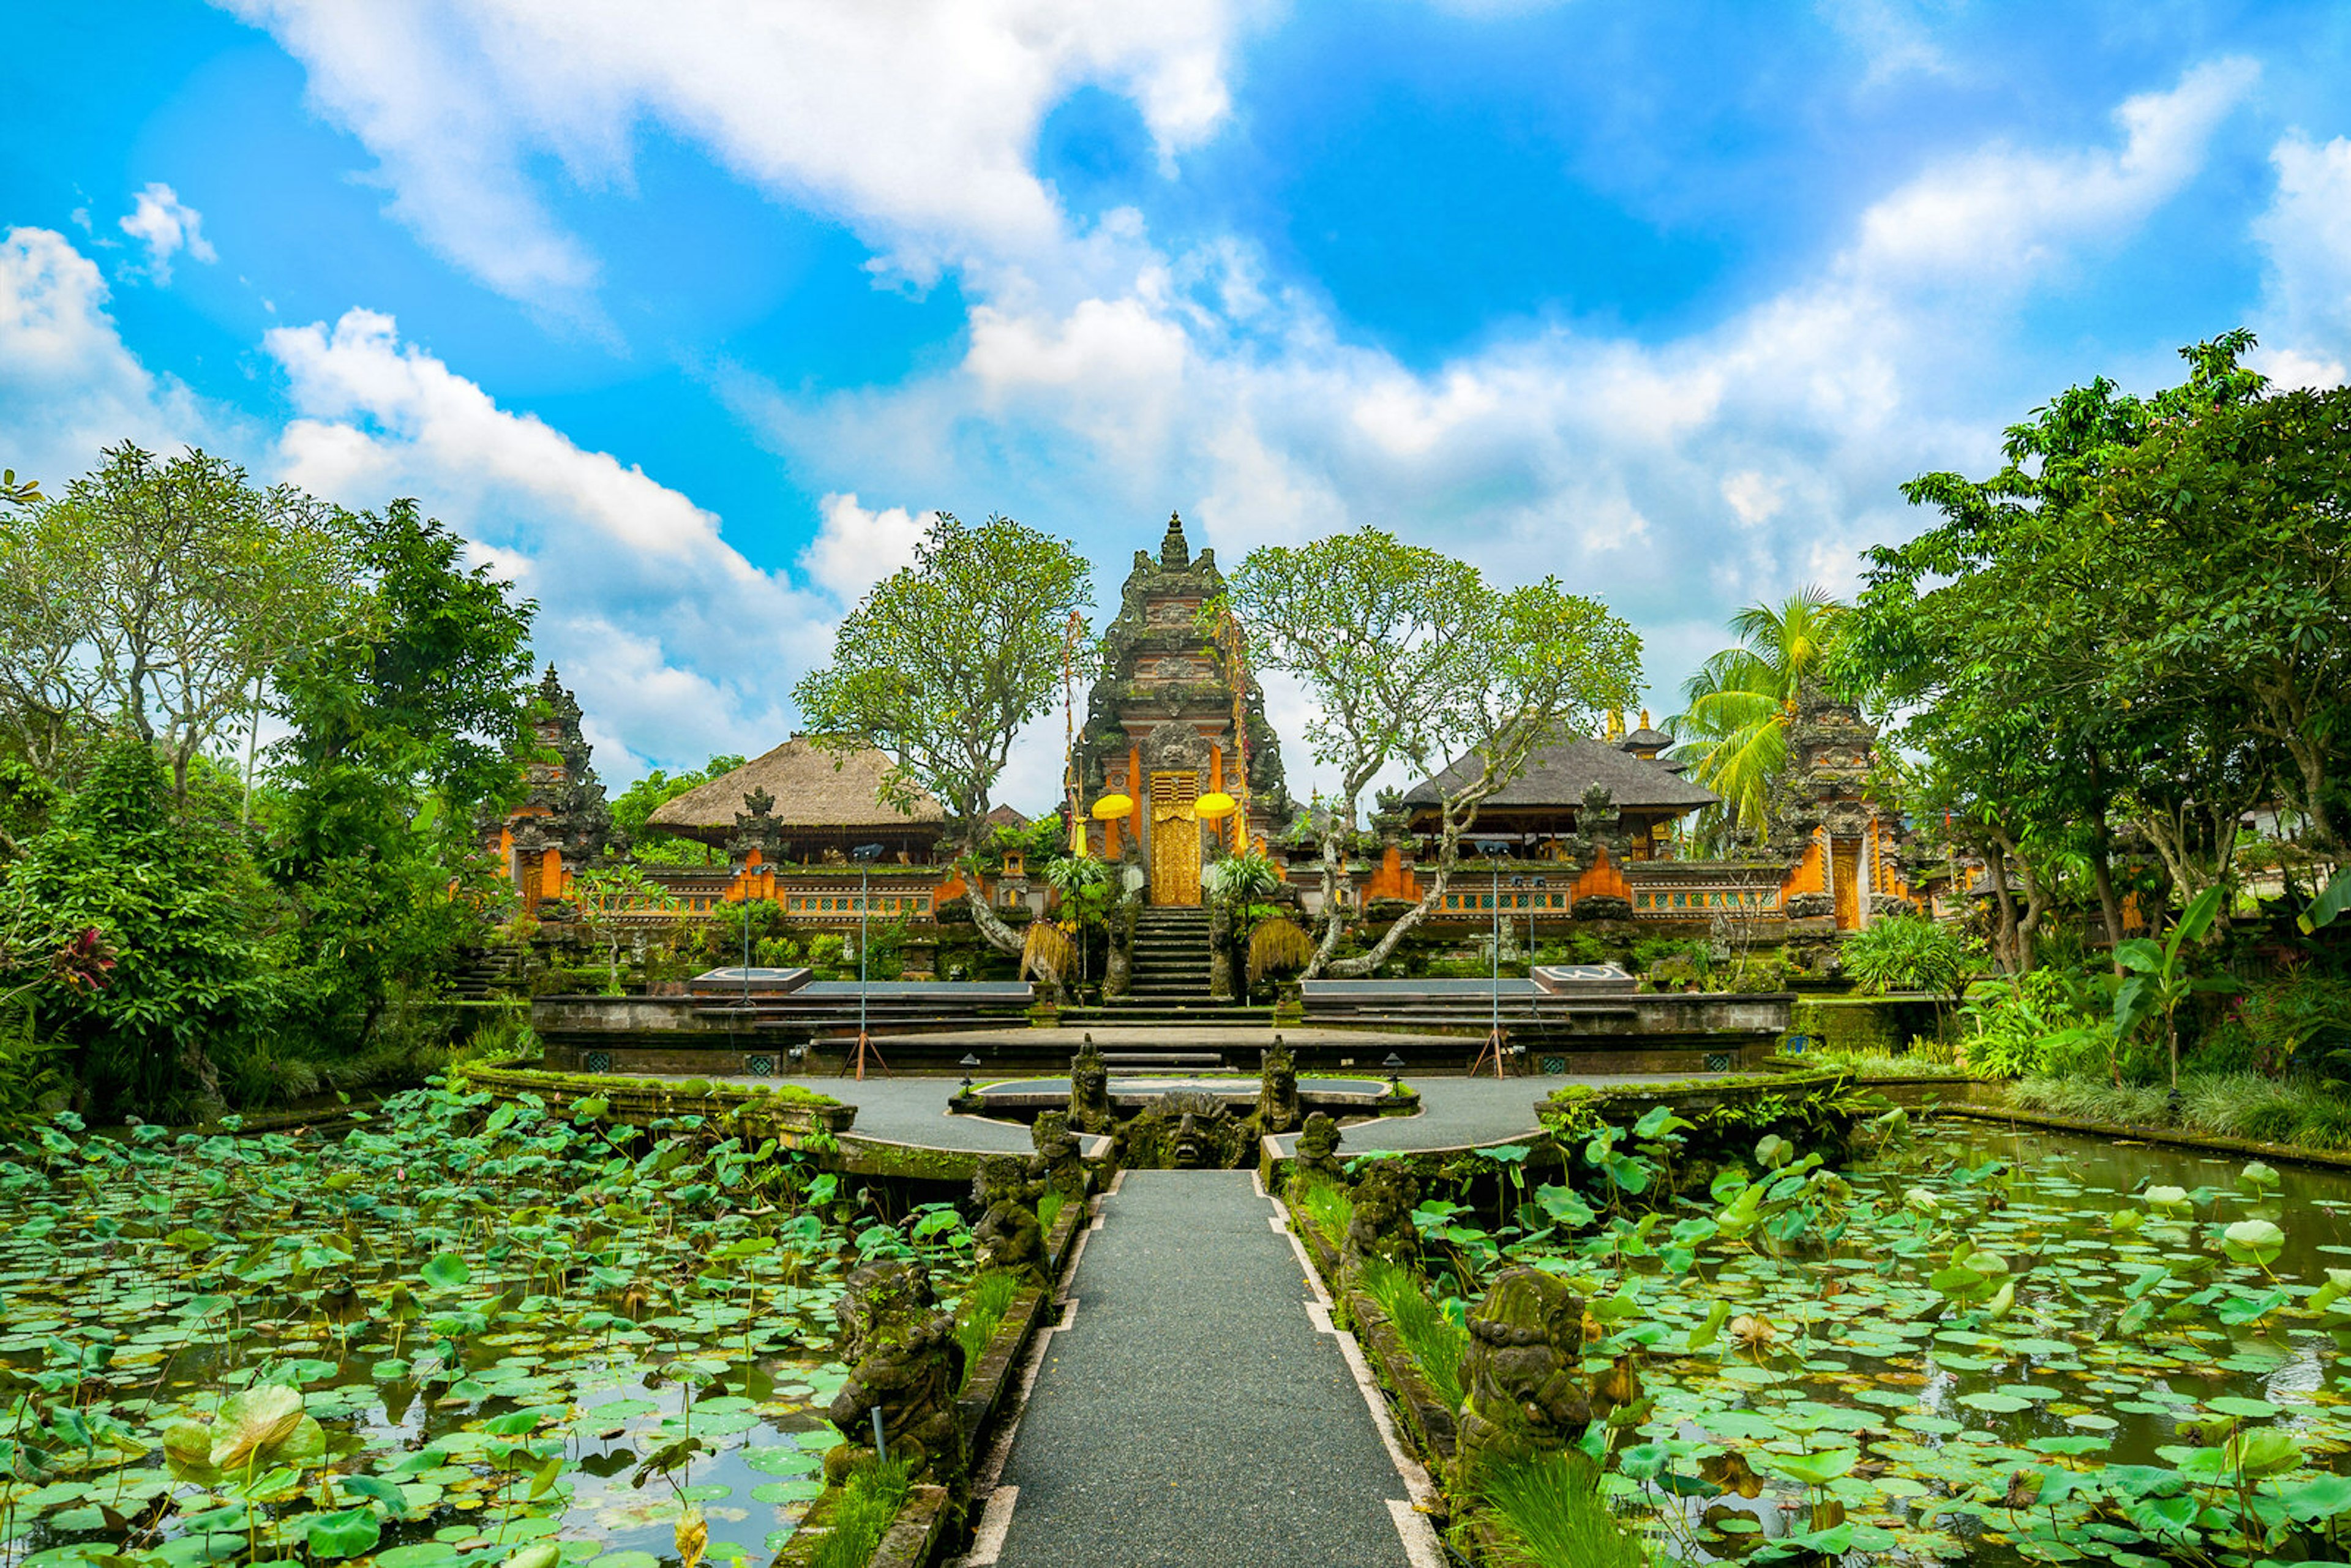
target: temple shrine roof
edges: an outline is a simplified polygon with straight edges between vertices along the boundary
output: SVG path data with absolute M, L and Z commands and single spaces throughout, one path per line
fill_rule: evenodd
M 1580 808 L 1588 790 L 1595 785 L 1606 789 L 1618 810 L 1668 810 L 1677 813 L 1714 804 L 1720 799 L 1712 791 L 1677 777 L 1673 765 L 1635 756 L 1616 742 L 1574 737 L 1534 750 L 1520 776 L 1485 801 L 1480 810 L 1569 810 Z M 1444 791 L 1471 776 L 1479 765 L 1473 756 L 1457 760 L 1435 777 L 1407 789 L 1402 799 L 1406 809 L 1439 807 Z

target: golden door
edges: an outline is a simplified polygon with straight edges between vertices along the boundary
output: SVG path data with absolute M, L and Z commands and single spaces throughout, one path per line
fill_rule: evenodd
M 1861 923 L 1859 871 L 1863 842 L 1859 838 L 1839 838 L 1832 841 L 1831 850 L 1834 856 L 1833 885 L 1836 927 L 1841 930 L 1857 929 Z
M 1196 774 L 1162 772 L 1150 775 L 1151 863 L 1150 899 L 1155 905 L 1198 905 L 1201 900 L 1199 826 L 1195 809 L 1197 792 Z

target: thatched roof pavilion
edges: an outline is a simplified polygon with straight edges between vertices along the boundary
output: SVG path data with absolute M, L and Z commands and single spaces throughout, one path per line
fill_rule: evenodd
M 723 848 L 738 833 L 738 817 L 747 813 L 747 797 L 762 792 L 774 802 L 769 818 L 789 858 L 810 862 L 862 844 L 882 842 L 896 861 L 904 852 L 917 861 L 929 857 L 944 831 L 947 814 L 928 793 L 917 791 L 911 811 L 903 811 L 883 797 L 882 785 L 893 761 L 875 747 L 831 753 L 810 738 L 797 736 L 743 766 L 665 802 L 648 818 L 647 828 Z

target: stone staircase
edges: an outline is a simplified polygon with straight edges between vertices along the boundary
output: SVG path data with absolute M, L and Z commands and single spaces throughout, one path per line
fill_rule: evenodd
M 1209 918 L 1206 910 L 1195 907 L 1154 905 L 1139 910 L 1134 945 L 1132 975 L 1127 1002 L 1134 1006 L 1158 1009 L 1211 1008 Z
M 524 970 L 525 951 L 517 947 L 496 946 L 474 951 L 451 974 L 451 993 L 460 1000 L 486 1001 L 503 994 L 511 994 L 517 985 Z

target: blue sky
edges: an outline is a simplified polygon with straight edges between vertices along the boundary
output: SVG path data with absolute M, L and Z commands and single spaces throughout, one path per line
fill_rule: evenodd
M 1653 705 L 1662 710 L 1735 607 L 1811 581 L 1849 587 L 1861 546 L 1915 528 L 1894 486 L 1923 469 L 1986 467 L 2001 428 L 2054 390 L 2099 373 L 2153 385 L 2180 343 L 2249 324 L 2279 379 L 2339 382 L 2351 334 L 2351 8 L 2312 5 L 1617 5 L 1010 1 L 780 7 L 684 0 L 658 8 L 542 0 L 352 6 L 335 0 L 126 1 L 16 18 L 0 163 L 0 462 L 57 483 L 92 465 L 104 443 L 199 444 L 358 507 L 415 494 L 541 601 L 539 643 L 580 692 L 608 779 L 770 744 L 791 727 L 790 682 L 825 656 L 841 611 L 906 553 L 929 508 L 1007 513 L 1072 538 L 1096 560 L 1102 604 L 1172 507 L 1223 558 L 1370 522 L 1466 556 L 1506 581 L 1550 574 L 1607 600 L 1645 634 Z M 1044 723 L 1001 793 L 1032 808 L 1053 795 L 1059 723 Z M 1301 697 L 1276 684 L 1276 723 L 1298 737 Z

